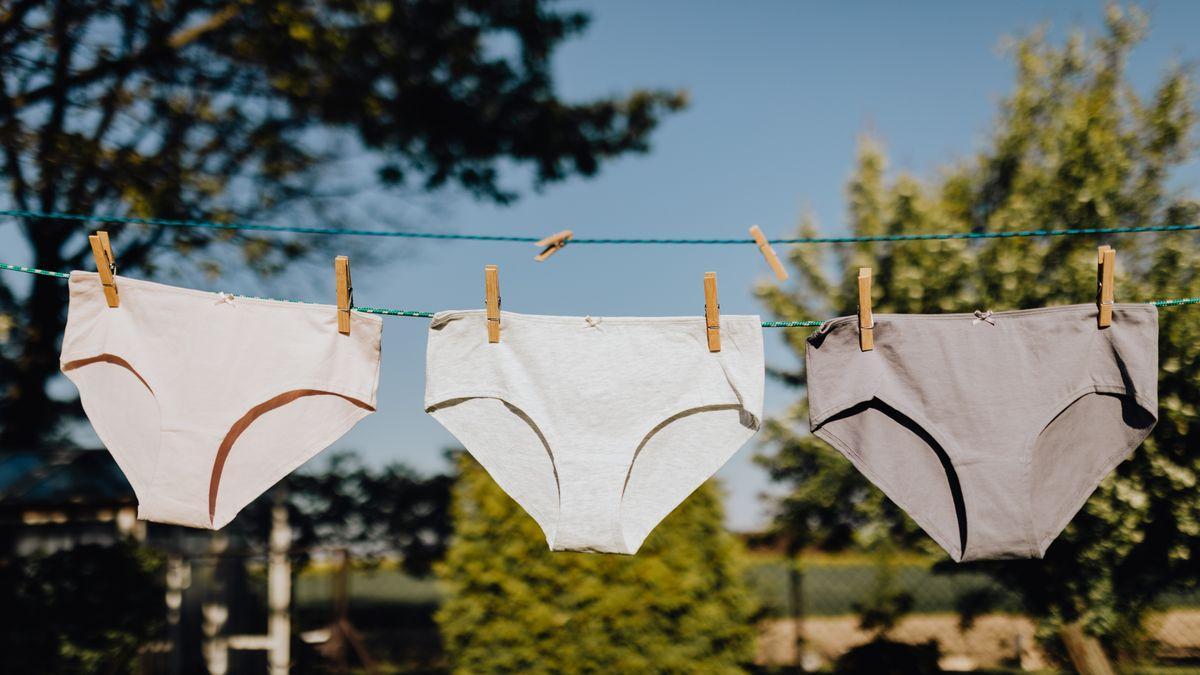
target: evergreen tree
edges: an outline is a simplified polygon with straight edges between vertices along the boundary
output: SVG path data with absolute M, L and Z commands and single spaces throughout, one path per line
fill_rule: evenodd
M 1148 97 L 1137 94 L 1123 69 L 1128 54 L 1144 33 L 1145 21 L 1139 13 L 1109 6 L 1104 34 L 1089 38 L 1078 33 L 1058 47 L 1036 32 L 1015 42 L 1016 85 L 1003 102 L 989 143 L 973 158 L 948 166 L 927 181 L 903 174 L 889 180 L 883 149 L 874 141 L 864 140 L 848 191 L 851 235 L 947 232 L 1000 232 L 1044 228 L 1084 228 L 1196 223 L 1200 206 L 1172 189 L 1172 170 L 1189 159 L 1195 122 L 1193 81 L 1184 67 L 1169 67 Z M 1160 420 L 1151 438 L 1106 479 L 1041 561 L 1006 561 L 958 567 L 986 571 L 1020 594 L 1028 611 L 1047 620 L 1044 627 L 1081 620 L 1091 633 L 1109 637 L 1132 636 L 1165 587 L 1195 586 L 1200 578 L 1200 504 L 1195 487 L 1200 470 L 1200 310 L 1163 308 L 1160 323 Z M 782 320 L 816 319 L 855 313 L 857 267 L 875 268 L 875 311 L 908 313 L 1014 309 L 1087 302 L 1095 297 L 1096 245 L 1107 242 L 1118 248 L 1118 302 L 1200 296 L 1200 238 L 1194 233 L 858 243 L 839 248 L 795 247 L 790 256 L 800 278 L 794 290 L 764 285 L 758 290 L 767 307 Z M 778 451 L 763 460 L 774 478 L 793 487 L 780 503 L 779 530 L 796 547 L 840 548 L 881 539 L 938 550 L 911 521 L 831 448 L 807 434 L 807 413 L 802 397 L 790 413 L 767 424 Z M 807 333 L 790 330 L 785 337 L 792 349 L 802 354 Z M 786 378 L 799 386 L 804 373 L 791 373 Z M 811 235 L 814 226 L 806 221 L 800 231 Z M 826 276 L 834 263 L 840 277 Z
M 737 541 L 723 529 L 719 490 L 710 482 L 701 487 L 654 530 L 636 556 L 549 551 L 539 526 L 493 482 L 481 466 L 463 453 L 453 499 L 454 536 L 445 560 L 436 568 L 450 595 L 436 615 L 455 673 L 519 672 L 524 673 L 738 673 L 753 657 L 752 605 L 740 573 Z
M 588 15 L 542 0 L 314 0 L 302 3 L 273 0 L 7 0 L 0 3 L 0 209 L 183 219 L 285 221 L 289 224 L 337 224 L 364 204 L 350 195 L 408 196 L 449 188 L 497 203 L 512 203 L 526 186 L 502 179 L 500 166 L 510 165 L 542 187 L 575 175 L 594 176 L 609 159 L 648 150 L 652 132 L 663 117 L 686 104 L 684 92 L 638 89 L 578 101 L 561 98 L 552 70 L 557 48 L 587 29 Z M 58 344 L 65 322 L 66 287 L 58 278 L 0 278 L 0 337 L 0 446 L 30 447 L 68 435 L 63 427 L 83 414 L 77 401 L 56 399 L 47 384 L 58 375 Z M 216 275 L 226 265 L 263 274 L 278 273 L 313 248 L 310 238 L 107 223 L 123 273 L 145 276 L 166 270 L 195 269 Z M 34 266 L 58 271 L 92 267 L 86 222 L 21 218 L 19 231 Z M 383 219 L 402 226 L 395 199 Z

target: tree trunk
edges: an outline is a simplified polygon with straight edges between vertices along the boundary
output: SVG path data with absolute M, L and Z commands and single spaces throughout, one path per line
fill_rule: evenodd
M 52 400 L 46 392 L 46 383 L 58 370 L 56 339 L 61 335 L 65 322 L 64 304 L 67 298 L 65 286 L 60 279 L 35 275 L 29 295 L 22 309 L 23 316 L 14 317 L 24 338 L 20 353 L 10 364 L 13 369 L 10 389 L 4 394 L 5 402 L 0 407 L 0 447 L 12 449 L 24 448 L 34 449 L 59 430 L 61 404 Z M 56 260 L 49 260 L 44 256 L 38 256 L 36 264 L 55 269 L 60 266 Z

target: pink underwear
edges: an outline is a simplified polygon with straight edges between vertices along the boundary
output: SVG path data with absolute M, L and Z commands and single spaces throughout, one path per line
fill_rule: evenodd
M 70 303 L 60 362 L 62 371 L 77 386 L 84 409 L 95 430 L 132 485 L 139 503 L 139 519 L 216 529 L 223 527 L 246 505 L 341 436 L 375 409 L 382 326 L 381 318 L 354 312 L 349 336 L 338 333 L 336 307 L 257 299 L 185 289 L 122 277 L 117 279 L 121 305 L 108 308 L 97 274 L 77 271 L 70 274 Z

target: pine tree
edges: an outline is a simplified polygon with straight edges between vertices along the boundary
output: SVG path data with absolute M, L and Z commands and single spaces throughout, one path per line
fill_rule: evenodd
M 1062 46 L 1050 45 L 1039 32 L 1014 42 L 1016 85 L 1003 102 L 990 140 L 975 157 L 947 167 L 926 181 L 904 174 L 889 179 L 883 148 L 871 139 L 863 141 L 848 192 L 851 235 L 947 232 L 998 232 L 1045 228 L 1119 227 L 1197 222 L 1200 205 L 1172 190 L 1172 169 L 1188 161 L 1195 127 L 1194 84 L 1186 68 L 1168 68 L 1151 94 L 1139 97 L 1124 71 L 1126 58 L 1146 26 L 1140 13 L 1109 6 L 1105 33 L 1091 38 L 1076 33 Z M 1200 584 L 1200 504 L 1195 487 L 1200 470 L 1200 310 L 1163 308 L 1160 323 L 1160 420 L 1151 438 L 1106 479 L 1042 561 L 1008 561 L 958 567 L 986 571 L 1022 596 L 1026 609 L 1050 626 L 1080 620 L 1091 633 L 1113 638 L 1132 635 L 1165 588 Z M 795 247 L 790 257 L 800 279 L 795 289 L 761 286 L 760 296 L 771 311 L 784 320 L 818 319 L 855 313 L 855 275 L 860 264 L 875 269 L 875 311 L 901 313 L 1015 309 L 1088 302 L 1095 297 L 1096 245 L 1106 242 L 1118 248 L 1118 302 L 1200 296 L 1200 236 L 1184 233 L 859 243 L 841 248 Z M 767 424 L 778 451 L 763 460 L 775 479 L 792 487 L 780 503 L 779 529 L 796 547 L 815 546 L 836 549 L 884 538 L 937 551 L 919 529 L 833 450 L 808 434 L 803 396 L 789 414 Z M 791 348 L 802 354 L 806 333 L 794 330 L 786 335 Z M 806 221 L 800 231 L 813 234 L 815 227 Z M 828 269 L 840 270 L 840 278 L 827 278 Z M 803 372 L 788 377 L 801 384 Z
M 450 593 L 436 617 L 455 672 L 585 673 L 596 672 L 661 673 L 737 673 L 753 658 L 752 604 L 741 575 L 738 543 L 723 527 L 719 491 L 711 482 L 701 487 L 657 527 L 636 556 L 549 551 L 540 527 L 492 481 L 481 466 L 463 453 L 453 499 L 454 537 L 445 559 L 436 570 Z

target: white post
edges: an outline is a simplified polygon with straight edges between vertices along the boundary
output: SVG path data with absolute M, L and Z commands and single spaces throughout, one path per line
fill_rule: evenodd
M 182 665 L 180 623 L 184 590 L 190 586 L 191 569 L 189 564 L 179 555 L 170 555 L 167 562 L 166 573 L 166 585 L 165 602 L 167 609 L 168 630 L 171 647 L 171 659 L 170 671 L 177 674 L 182 672 Z
M 291 544 L 292 535 L 288 521 L 286 504 L 276 503 L 272 509 L 272 527 L 270 537 L 270 545 L 268 579 L 268 601 L 270 612 L 268 631 L 268 640 L 270 644 L 268 656 L 271 675 L 287 675 L 290 662 L 290 620 L 291 568 L 288 552 Z
M 227 639 L 220 634 L 228 618 L 228 608 L 222 603 L 203 603 L 202 608 L 202 615 L 203 619 L 202 628 L 205 638 L 202 649 L 207 668 L 210 675 L 225 675 L 228 671 L 228 655 L 229 647 Z

